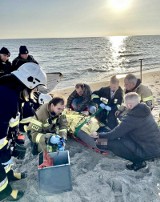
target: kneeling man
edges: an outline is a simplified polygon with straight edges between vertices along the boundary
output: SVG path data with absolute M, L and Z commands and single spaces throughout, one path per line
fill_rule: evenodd
M 144 103 L 140 103 L 140 99 L 137 93 L 133 92 L 125 94 L 125 104 L 129 112 L 119 125 L 115 128 L 109 132 L 100 133 L 96 134 L 93 134 L 94 137 L 98 137 L 97 142 L 97 147 L 101 149 L 108 150 L 112 151 L 115 154 L 132 162 L 132 163 L 126 165 L 127 169 L 136 171 L 146 166 L 146 160 L 152 159 L 160 156 L 160 132 L 157 124 L 152 116 L 150 108 Z M 107 141 L 107 145 L 104 145 L 101 138 L 105 138 Z

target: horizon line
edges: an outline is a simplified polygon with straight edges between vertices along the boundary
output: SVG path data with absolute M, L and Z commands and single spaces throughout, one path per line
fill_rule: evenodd
M 35 37 L 31 38 L 33 37 L 26 38 L 28 37 L 20 38 L 0 38 L 0 40 L 10 40 L 25 39 L 72 39 L 76 38 L 74 39 L 79 38 L 100 38 L 111 37 L 122 36 L 120 37 L 124 36 L 128 37 L 133 36 L 160 36 L 160 34 L 154 34 L 156 35 L 152 34 L 143 34 L 141 35 L 113 35 L 97 36 L 85 36 L 69 37 L 37 37 L 37 38 Z

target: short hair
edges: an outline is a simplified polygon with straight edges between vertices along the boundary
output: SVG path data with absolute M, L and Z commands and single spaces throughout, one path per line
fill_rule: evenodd
M 110 79 L 110 83 L 115 84 L 119 84 L 119 80 L 117 79 L 116 75 L 112 76 Z
M 53 104 L 55 106 L 59 103 L 63 105 L 64 105 L 64 99 L 60 97 L 54 97 L 49 103 L 49 105 Z
M 125 79 L 126 79 L 130 82 L 128 83 L 132 83 L 136 84 L 137 82 L 137 77 L 133 74 L 128 74 L 129 75 L 126 75 Z
M 140 99 L 139 95 L 135 92 L 129 92 L 131 93 L 127 93 L 124 98 L 126 102 L 127 101 L 130 101 L 136 104 L 140 103 Z
M 75 86 L 76 90 L 78 88 L 80 88 L 84 89 L 84 83 L 77 83 Z

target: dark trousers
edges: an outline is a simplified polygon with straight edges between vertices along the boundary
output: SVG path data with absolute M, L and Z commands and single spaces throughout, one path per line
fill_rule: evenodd
M 98 120 L 99 121 L 106 125 L 107 126 L 111 129 L 113 129 L 118 125 L 118 121 L 116 116 L 115 115 L 115 110 L 108 112 L 105 110 L 101 111 L 98 115 L 97 113 L 96 117 Z
M 141 162 L 145 160 L 145 153 L 142 148 L 139 147 L 133 140 L 126 138 L 120 138 L 122 139 L 118 139 L 109 141 L 108 142 L 107 146 L 101 145 L 97 145 L 98 148 L 104 150 L 104 149 L 112 151 L 115 155 L 116 155 L 132 162 L 135 163 Z
M 0 200 L 3 200 L 4 199 L 11 194 L 12 190 L 11 186 L 7 183 L 6 187 L 3 189 L 3 186 L 4 185 L 0 186 L 1 189 L 2 187 L 2 190 L 0 192 Z M 2 164 L 1 163 L 0 161 L 0 184 L 3 184 L 3 183 L 7 176 L 4 168 Z

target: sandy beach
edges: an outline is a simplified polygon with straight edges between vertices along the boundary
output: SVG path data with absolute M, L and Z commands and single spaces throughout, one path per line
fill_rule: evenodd
M 130 171 L 126 170 L 125 167 L 127 161 L 116 156 L 109 152 L 108 155 L 103 155 L 91 150 L 76 142 L 72 139 L 68 139 L 66 149 L 70 151 L 72 181 L 73 189 L 72 191 L 66 192 L 60 194 L 40 195 L 38 188 L 38 156 L 33 156 L 30 151 L 28 140 L 27 141 L 27 147 L 28 147 L 26 156 L 23 162 L 17 162 L 16 169 L 21 171 L 28 170 L 28 178 L 11 184 L 13 187 L 25 190 L 25 196 L 19 201 L 24 202 L 94 202 L 160 202 L 160 159 L 156 159 L 148 162 L 148 170 Z M 143 84 L 148 86 L 153 92 L 155 100 L 155 106 L 153 113 L 154 116 L 157 120 L 159 113 L 159 108 L 156 102 L 156 98 L 160 98 L 160 71 L 148 71 L 143 73 Z M 73 87 L 68 87 L 68 88 L 57 90 L 53 90 L 52 93 L 54 96 L 59 95 L 63 96 L 65 100 L 71 91 L 72 93 Z M 108 85 L 108 81 L 103 81 L 99 83 L 92 83 L 91 86 L 92 91 Z M 120 79 L 120 84 L 123 89 L 123 78 Z

